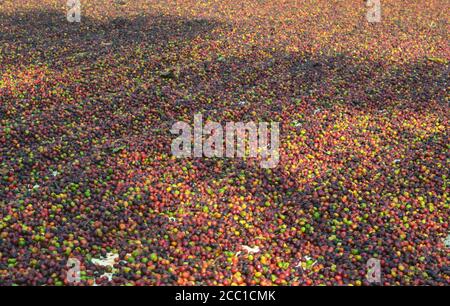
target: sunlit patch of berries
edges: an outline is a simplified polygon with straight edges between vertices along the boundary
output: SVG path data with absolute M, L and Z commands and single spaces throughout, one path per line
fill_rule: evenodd
M 382 1 L 382 23 L 367 23 L 363 1 L 140 1 L 82 1 L 82 23 L 68 23 L 62 1 L 4 0 L 0 5 L 0 214 L 0 285 L 70 285 L 66 277 L 68 258 L 75 257 L 81 261 L 81 285 L 339 285 L 368 285 L 366 263 L 371 257 L 381 260 L 381 285 L 448 285 L 450 281 L 448 249 L 449 215 L 449 134 L 447 2 L 443 1 L 421 2 Z M 194 114 L 201 112 L 205 121 L 280 122 L 280 162 L 275 169 L 262 169 L 256 159 L 228 158 L 174 158 L 170 151 L 172 124 L 177 121 L 191 122 Z M 116 253 L 114 267 L 94 264 Z

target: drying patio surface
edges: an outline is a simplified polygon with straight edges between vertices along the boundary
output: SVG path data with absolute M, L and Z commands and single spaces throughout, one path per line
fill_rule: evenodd
M 380 259 L 381 285 L 448 285 L 450 281 L 448 237 L 449 231 L 449 200 L 448 1 L 407 1 L 382 0 L 381 22 L 367 22 L 364 1 L 240 1 L 115 1 L 81 1 L 81 23 L 67 21 L 65 1 L 4 0 L 0 4 L 0 285 L 69 285 L 67 260 L 80 260 L 81 285 L 243 285 L 369 285 L 366 263 L 371 259 Z M 175 158 L 171 152 L 171 126 L 178 121 L 191 122 L 201 112 L 204 121 L 229 122 L 280 122 L 279 164 L 271 169 L 261 168 L 259 158 Z

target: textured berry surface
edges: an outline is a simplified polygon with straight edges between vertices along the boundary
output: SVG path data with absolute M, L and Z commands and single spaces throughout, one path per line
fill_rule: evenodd
M 0 5 L 0 285 L 66 285 L 66 263 L 71 256 L 81 261 L 81 285 L 214 285 L 218 284 L 303 285 L 367 285 L 366 263 L 371 257 L 381 260 L 381 285 L 449 285 L 449 249 L 443 243 L 449 232 L 449 206 L 448 1 L 382 1 L 382 20 L 378 23 L 368 23 L 364 1 L 229 1 L 142 1 L 82 1 L 81 23 L 67 22 L 65 1 L 4 0 Z M 180 120 L 191 122 L 195 112 L 215 121 L 280 121 L 280 164 L 272 170 L 262 169 L 256 159 L 204 158 L 174 159 L 170 151 L 172 123 Z M 94 264 L 111 253 L 116 254 L 114 266 Z M 100 275 L 112 273 L 111 280 Z

